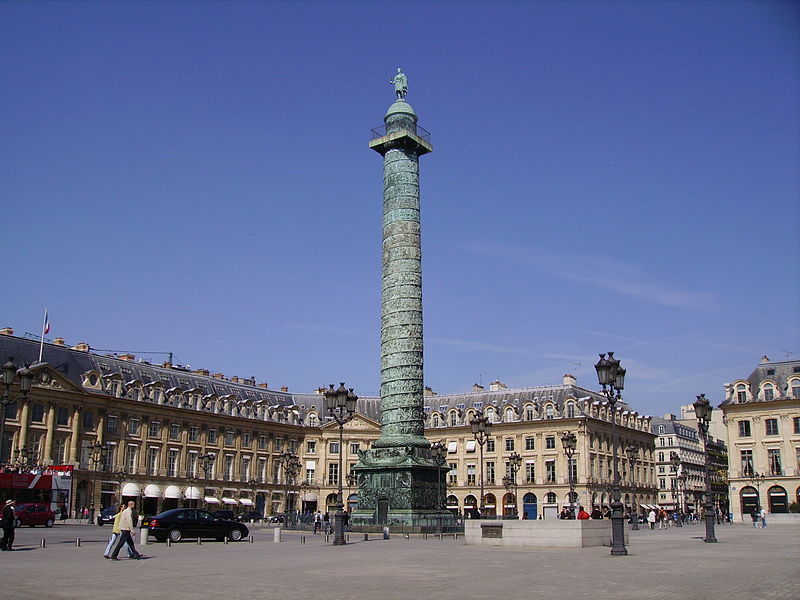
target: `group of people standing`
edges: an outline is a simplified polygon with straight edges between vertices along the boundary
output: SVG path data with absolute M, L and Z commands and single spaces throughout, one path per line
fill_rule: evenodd
M 762 507 L 756 506 L 751 513 L 752 523 L 754 528 L 757 528 L 759 523 L 760 523 L 761 528 L 766 528 L 767 524 L 766 520 L 767 514 L 766 510 Z

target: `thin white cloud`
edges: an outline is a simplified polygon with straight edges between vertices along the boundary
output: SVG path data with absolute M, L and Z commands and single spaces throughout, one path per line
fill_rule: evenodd
M 464 246 L 466 250 L 478 255 L 495 257 L 522 263 L 566 280 L 582 282 L 628 296 L 634 297 L 664 306 L 703 311 L 711 310 L 717 304 L 714 297 L 711 293 L 684 291 L 647 278 L 638 267 L 609 257 L 562 254 L 533 247 L 507 246 L 491 243 L 472 243 Z M 615 275 L 598 275 L 597 273 L 612 273 Z
M 321 333 L 354 335 L 364 335 L 361 331 L 357 329 L 337 327 L 321 325 L 313 325 L 297 323 L 287 323 L 282 325 L 283 327 L 291 330 L 312 332 Z
M 533 354 L 523 349 L 503 346 L 481 342 L 457 339 L 439 338 L 426 338 L 425 342 L 434 344 L 447 346 L 466 351 L 479 351 L 497 353 L 513 354 L 524 356 L 534 356 Z

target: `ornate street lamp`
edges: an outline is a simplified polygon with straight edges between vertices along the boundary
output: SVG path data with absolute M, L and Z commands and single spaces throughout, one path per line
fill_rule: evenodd
M 247 482 L 247 484 L 251 489 L 252 496 L 251 501 L 253 502 L 253 506 L 252 510 L 255 510 L 256 505 L 257 487 L 259 482 L 257 478 L 250 478 Z M 263 517 L 263 512 L 261 516 Z
M 294 524 L 296 520 L 294 507 L 295 505 L 295 495 L 291 492 L 296 482 L 296 478 L 300 471 L 302 464 L 298 456 L 294 452 L 287 450 L 278 458 L 282 466 L 286 480 L 286 497 L 285 508 L 287 524 L 290 522 Z
M 681 460 L 679 454 L 676 452 L 670 452 L 670 458 L 671 468 L 674 475 L 672 490 L 674 508 L 678 513 L 676 521 L 676 527 L 682 527 L 683 513 L 676 499 L 679 497 L 677 481 L 681 470 Z
M 19 400 L 25 401 L 31 388 L 33 379 L 33 375 L 27 366 L 18 369 L 14 363 L 12 358 L 10 358 L 2 367 L 2 382 L 5 388 L 0 404 L 0 464 L 3 464 L 5 460 L 4 451 L 4 434 L 6 414 L 6 407 L 13 402 Z M 15 375 L 19 375 L 19 391 L 23 395 L 19 398 L 12 400 L 10 396 L 10 389 L 14 382 Z
M 708 440 L 708 431 L 711 420 L 711 415 L 713 408 L 704 394 L 700 394 L 697 399 L 693 404 L 698 421 L 698 425 L 703 441 L 705 458 L 704 463 L 704 470 L 706 487 L 705 502 L 704 506 L 705 510 L 706 534 L 703 542 L 710 543 L 717 543 L 714 530 L 715 524 L 715 518 L 709 469 Z
M 518 519 L 517 484 L 517 474 L 520 468 L 522 462 L 522 458 L 518 453 L 513 452 L 506 463 L 507 467 L 508 475 L 503 478 L 503 483 L 508 493 L 512 494 L 513 502 L 512 516 L 514 519 Z
M 493 423 L 485 416 L 481 414 L 472 419 L 470 422 L 472 433 L 479 446 L 480 452 L 480 490 L 479 513 L 479 517 L 483 518 L 484 504 L 484 472 L 483 447 L 489 436 Z
M 348 497 L 347 508 L 349 511 L 349 500 L 352 493 L 352 488 L 357 486 L 358 478 L 355 472 L 349 471 L 346 477 L 346 480 L 348 488 Z
M 203 493 L 204 507 L 208 508 L 206 499 L 207 493 L 208 472 L 212 467 L 215 461 L 216 457 L 214 454 L 207 452 L 198 456 L 198 460 L 200 461 L 200 465 L 204 473 L 204 484 Z
M 343 503 L 342 492 L 343 474 L 342 459 L 344 450 L 343 445 L 343 425 L 352 418 L 355 411 L 358 397 L 353 392 L 353 388 L 347 389 L 342 381 L 338 389 L 334 389 L 334 385 L 330 384 L 329 389 L 324 392 L 326 410 L 339 426 L 338 490 L 336 512 L 334 516 L 334 536 L 333 545 L 345 545 Z
M 431 456 L 436 464 L 441 468 L 445 465 L 446 461 L 447 449 L 444 443 L 440 441 L 438 441 L 431 444 Z M 444 504 L 441 491 L 441 472 L 437 471 L 437 495 L 435 505 L 437 509 L 437 529 L 438 533 L 442 533 L 442 512 L 444 509 Z
M 638 459 L 638 454 L 639 450 L 637 446 L 631 443 L 626 449 L 626 453 L 628 458 L 630 469 L 631 481 L 634 481 L 635 465 Z M 639 518 L 638 509 L 634 510 L 633 504 L 631 507 L 631 512 L 633 523 L 631 529 L 634 530 L 639 530 L 638 519 Z
M 612 500 L 611 505 L 612 517 L 612 542 L 611 555 L 627 555 L 627 551 L 624 541 L 624 525 L 623 506 L 621 500 L 617 448 L 619 443 L 616 424 L 616 402 L 621 399 L 621 392 L 624 388 L 624 383 L 626 371 L 614 356 L 612 351 L 607 354 L 600 354 L 600 360 L 594 365 L 602 391 L 611 407 L 613 449 L 612 457 L 613 467 Z
M 572 461 L 577 445 L 577 439 L 574 433 L 567 431 L 562 435 L 561 440 L 567 460 L 567 471 L 569 490 L 570 518 L 576 518 L 575 501 L 575 483 L 572 471 Z
M 682 521 L 687 510 L 686 508 L 687 504 L 686 493 L 686 484 L 687 476 L 683 473 L 677 476 L 678 495 L 681 508 L 681 512 L 680 516 Z
M 100 464 L 105 462 L 105 460 L 108 454 L 108 446 L 100 441 L 96 440 L 88 446 L 90 462 L 92 463 L 93 467 L 92 494 L 90 501 L 90 508 L 91 516 L 90 520 L 93 520 L 95 503 L 94 498 L 96 494 L 96 482 L 98 469 Z
M 760 485 L 763 484 L 766 478 L 766 475 L 753 471 L 752 464 L 748 462 L 749 469 L 746 471 L 745 476 L 748 482 L 752 485 L 756 486 L 757 490 L 758 502 L 757 506 L 760 510 L 761 504 L 760 489 Z
M 114 478 L 117 482 L 117 490 L 118 494 L 117 505 L 119 505 L 122 501 L 122 484 L 127 478 L 127 473 L 123 470 L 118 470 L 113 473 Z

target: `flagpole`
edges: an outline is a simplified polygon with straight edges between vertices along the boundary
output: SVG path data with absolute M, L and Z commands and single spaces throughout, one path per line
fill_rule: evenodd
M 41 363 L 43 355 L 43 349 L 45 330 L 47 323 L 47 308 L 45 311 L 43 323 L 42 328 L 42 334 L 40 340 L 40 349 L 38 362 Z

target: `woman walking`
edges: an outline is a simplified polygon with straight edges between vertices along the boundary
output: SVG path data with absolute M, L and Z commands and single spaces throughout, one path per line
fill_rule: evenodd
M 117 540 L 121 533 L 120 524 L 123 510 L 126 508 L 126 504 L 120 504 L 116 513 L 113 525 L 112 533 L 107 546 L 104 551 L 104 557 L 108 559 L 111 558 L 110 554 Z M 137 554 L 130 543 L 126 543 L 127 546 L 129 558 L 136 558 L 141 555 Z

